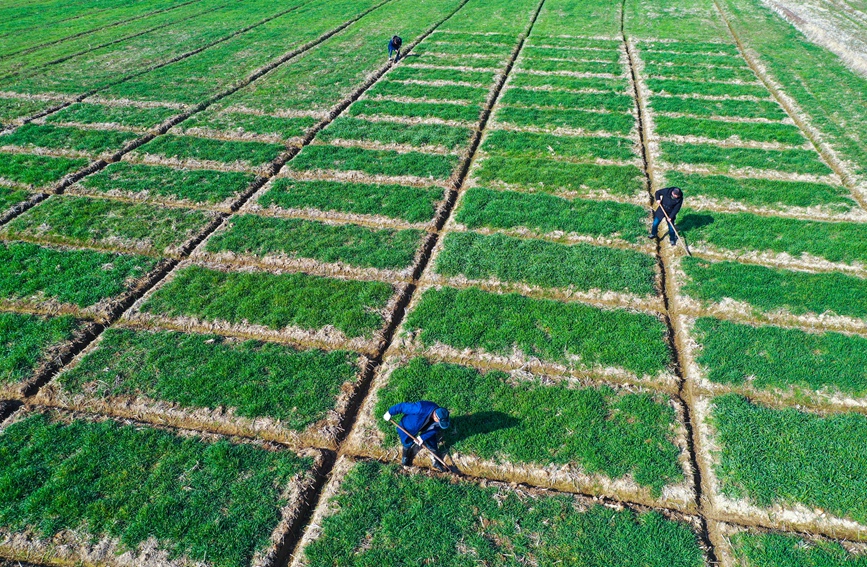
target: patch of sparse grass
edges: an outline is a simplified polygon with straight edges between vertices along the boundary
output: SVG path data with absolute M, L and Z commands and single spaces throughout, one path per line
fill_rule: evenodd
M 722 67 L 712 67 L 696 65 L 670 65 L 646 63 L 644 69 L 647 76 L 660 77 L 684 80 L 703 81 L 729 81 L 756 82 L 757 80 L 751 69 L 747 67 L 740 68 Z
M 771 120 L 782 120 L 788 116 L 775 101 L 767 100 L 742 100 L 732 99 L 714 100 L 674 97 L 653 97 L 650 102 L 651 107 L 658 112 L 683 113 L 703 117 L 719 116 L 726 117 L 765 118 Z M 795 129 L 795 125 L 786 125 Z
M 495 73 L 486 71 L 465 71 L 445 69 L 420 68 L 404 66 L 399 66 L 389 71 L 388 78 L 393 81 L 402 80 L 413 80 L 434 81 L 443 80 L 474 83 L 482 85 L 489 85 L 493 83 Z
M 867 502 L 863 497 L 867 488 L 867 446 L 859 441 L 867 435 L 867 416 L 854 413 L 847 413 L 824 416 L 792 409 L 774 409 L 755 404 L 738 395 L 728 394 L 713 399 L 713 408 L 710 420 L 716 431 L 713 443 L 719 447 L 715 469 L 723 493 L 732 498 L 747 498 L 761 507 L 802 505 L 862 523 L 867 522 Z
M 728 171 L 740 168 L 749 168 L 818 175 L 827 175 L 833 172 L 821 159 L 819 154 L 812 150 L 799 149 L 771 150 L 751 148 L 740 148 L 722 147 L 710 144 L 681 144 L 670 142 L 661 142 L 663 158 L 672 163 L 686 163 L 707 165 L 722 171 Z
M 317 139 L 326 142 L 330 142 L 336 139 L 355 140 L 370 142 L 406 144 L 418 147 L 427 145 L 442 146 L 452 150 L 456 150 L 467 146 L 472 132 L 469 128 L 456 127 L 438 124 L 406 124 L 394 122 L 374 122 L 348 117 L 339 117 L 325 129 L 318 134 Z
M 574 60 L 566 61 L 550 59 L 524 59 L 521 64 L 522 68 L 529 70 L 554 72 L 555 71 L 564 71 L 582 73 L 619 75 L 623 73 L 623 69 L 619 62 L 611 62 L 589 61 Z
M 73 333 L 79 326 L 78 322 L 71 316 L 51 317 L 43 317 L 34 315 L 13 313 L 0 313 L 0 343 L 3 347 L 0 356 L 0 385 L 9 385 L 22 382 L 31 376 L 33 372 L 46 358 L 46 351 L 59 344 L 70 339 Z
M 13 206 L 26 200 L 31 197 L 31 193 L 23 190 L 11 189 L 0 186 L 0 214 Z
M 582 160 L 592 160 L 596 158 L 628 161 L 636 158 L 635 142 L 626 138 L 616 137 L 593 137 L 563 136 L 541 133 L 518 132 L 505 130 L 496 130 L 488 132 L 481 148 L 487 153 L 514 157 L 521 156 L 530 156 Z
M 456 213 L 456 221 L 472 228 L 483 227 L 505 229 L 521 227 L 545 233 L 558 232 L 581 234 L 598 237 L 617 237 L 636 243 L 646 232 L 647 211 L 636 205 L 575 199 L 567 199 L 541 193 L 528 193 L 492 190 L 484 188 L 471 188 L 466 192 Z
M 359 370 L 355 354 L 345 351 L 296 350 L 287 346 L 249 340 L 243 341 L 210 335 L 108 329 L 101 338 L 98 347 L 89 353 L 72 369 L 60 375 L 57 382 L 67 392 L 101 398 L 143 395 L 151 399 L 172 402 L 186 408 L 232 408 L 237 415 L 249 418 L 268 417 L 282 421 L 280 426 L 299 431 L 322 419 L 334 405 L 342 384 L 354 380 Z
M 435 103 L 408 103 L 385 100 L 362 100 L 353 104 L 349 110 L 349 116 L 369 115 L 373 116 L 378 115 L 417 118 L 438 118 L 444 120 L 460 121 L 476 123 L 479 119 L 481 109 L 481 105 L 465 104 Z
M 518 126 L 533 126 L 549 128 L 565 127 L 593 131 L 603 131 L 615 134 L 629 134 L 635 127 L 636 120 L 632 115 L 625 113 L 606 113 L 577 110 L 570 110 L 566 111 L 555 109 L 512 107 L 498 107 L 496 114 L 496 122 L 508 123 Z
M 422 232 L 417 230 L 374 229 L 350 224 L 340 225 L 297 219 L 286 219 L 248 215 L 234 215 L 229 222 L 229 229 L 217 233 L 207 242 L 206 251 L 216 253 L 228 251 L 238 254 L 259 256 L 280 255 L 303 258 L 311 258 L 324 262 L 348 264 L 354 266 L 384 269 L 403 269 L 410 265 L 421 242 Z
M 807 273 L 768 268 L 763 266 L 740 264 L 736 262 L 711 262 L 693 257 L 683 258 L 683 267 L 689 279 L 683 290 L 701 301 L 716 302 L 729 298 L 748 303 L 761 311 L 787 310 L 797 315 L 812 313 L 819 314 L 830 312 L 843 316 L 860 317 L 867 316 L 867 280 L 839 273 Z
M 15 219 L 2 230 L 7 238 L 20 238 L 42 240 L 63 244 L 96 245 L 111 248 L 116 246 L 159 254 L 169 252 L 197 234 L 210 222 L 211 216 L 205 212 L 175 208 L 165 208 L 142 203 L 132 203 L 83 197 L 54 196 Z
M 299 171 L 334 170 L 345 171 L 359 171 L 373 175 L 400 176 L 405 175 L 445 180 L 449 178 L 460 159 L 455 155 L 441 155 L 412 152 L 403 153 L 387 150 L 369 150 L 364 148 L 321 145 L 306 146 L 300 154 L 287 164 L 287 168 Z
M 458 349 L 476 349 L 502 356 L 512 356 L 516 350 L 525 356 L 580 367 L 620 367 L 637 374 L 654 376 L 663 371 L 671 364 L 670 353 L 664 340 L 665 326 L 657 317 L 623 310 L 604 310 L 582 304 L 530 298 L 515 294 L 493 294 L 473 288 L 461 290 L 447 288 L 426 290 L 417 307 L 408 314 L 404 328 L 407 333 L 415 334 L 426 347 L 442 343 Z
M 434 218 L 437 203 L 443 199 L 443 189 L 437 187 L 421 188 L 397 185 L 379 184 L 347 183 L 327 181 L 299 181 L 281 178 L 274 181 L 268 191 L 259 198 L 258 204 L 264 207 L 276 206 L 287 209 L 301 209 L 310 208 L 328 211 L 335 211 L 359 214 L 378 215 L 401 219 L 414 223 L 428 222 Z
M 556 89 L 565 89 L 574 90 L 589 89 L 625 93 L 628 89 L 629 85 L 625 78 L 578 77 L 559 75 L 537 75 L 518 71 L 512 74 L 509 83 L 511 87 L 546 87 Z
M 486 33 L 482 35 L 471 33 L 466 33 L 451 31 L 444 33 L 438 30 L 432 33 L 428 39 L 431 41 L 456 42 L 472 44 L 491 45 L 505 45 L 513 48 L 515 41 L 515 36 L 511 34 L 497 33 Z
M 5 125 L 12 124 L 16 119 L 28 117 L 58 105 L 58 101 L 8 98 L 0 98 L 0 124 Z
M 730 44 L 714 42 L 686 41 L 679 41 L 677 42 L 641 42 L 641 47 L 642 51 L 668 51 L 683 54 L 694 54 L 698 53 L 715 54 L 724 54 L 733 57 L 740 57 L 739 50 L 735 44 Z
M 409 59 L 405 59 L 405 64 L 411 65 L 417 63 L 439 66 L 455 66 L 498 71 L 504 67 L 508 55 L 496 56 L 474 57 L 466 55 L 445 54 L 433 53 L 429 52 L 422 54 L 411 54 Z
M 674 410 L 661 395 L 619 392 L 607 386 L 584 388 L 544 385 L 537 379 L 515 381 L 508 373 L 496 371 L 481 373 L 475 369 L 452 364 L 432 364 L 424 358 L 416 358 L 392 373 L 386 386 L 379 393 L 375 414 L 380 415 L 394 404 L 407 400 L 430 399 L 453 412 L 452 425 L 444 436 L 445 445 L 462 454 L 471 454 L 488 461 L 553 465 L 574 464 L 590 474 L 600 474 L 615 479 L 630 475 L 639 485 L 650 487 L 654 495 L 660 496 L 664 486 L 682 481 L 684 476 L 677 462 L 679 448 L 672 442 L 676 419 Z M 582 431 L 581 435 L 552 435 L 552 431 Z M 393 431 L 391 424 L 380 421 L 380 428 L 386 433 Z
M 152 107 L 144 108 L 136 106 L 123 106 L 82 103 L 75 103 L 47 117 L 45 122 L 71 122 L 88 124 L 95 123 L 109 123 L 132 127 L 147 128 L 155 126 L 169 118 L 180 113 L 177 109 L 161 107 Z
M 29 148 L 39 148 L 71 150 L 94 154 L 106 152 L 118 151 L 127 143 L 139 137 L 137 133 L 107 130 L 87 130 L 69 127 L 59 127 L 51 125 L 42 125 L 30 123 L 18 128 L 10 134 L 0 136 L 0 146 L 15 146 Z
M 436 39 L 432 38 L 428 41 L 422 43 L 413 49 L 413 54 L 436 53 L 442 53 L 460 55 L 474 55 L 478 54 L 489 55 L 499 55 L 503 57 L 507 57 L 513 49 L 515 45 L 494 43 L 474 43 L 470 44 L 462 42 L 457 43 L 455 39 L 440 37 Z
M 242 135 L 250 133 L 261 135 L 278 136 L 285 140 L 301 136 L 309 129 L 318 123 L 319 119 L 312 117 L 282 117 L 236 112 L 207 111 L 195 114 L 175 128 L 185 132 L 195 128 L 213 130 L 226 133 L 230 135 Z
M 621 55 L 619 51 L 614 49 L 610 50 L 584 49 L 561 48 L 531 45 L 525 45 L 522 49 L 521 55 L 522 59 L 530 59 L 547 58 L 577 60 L 606 60 L 612 62 L 619 62 Z
M 489 93 L 489 89 L 485 88 L 451 85 L 434 86 L 430 85 L 408 84 L 391 81 L 381 81 L 373 86 L 366 94 L 370 97 L 380 96 L 387 97 L 399 97 L 422 98 L 437 100 L 450 100 L 465 101 L 477 104 L 484 103 Z
M 731 137 L 736 137 L 744 141 L 773 142 L 796 145 L 802 145 L 807 141 L 798 127 L 792 124 L 776 123 L 729 122 L 717 120 L 683 117 L 658 116 L 654 118 L 655 131 L 658 135 L 667 136 L 698 136 L 720 140 L 725 140 Z
M 0 243 L 0 297 L 8 299 L 52 299 L 64 304 L 71 304 L 84 308 L 124 292 L 133 281 L 144 276 L 155 267 L 157 261 L 147 257 L 88 251 L 57 250 L 28 243 Z
M 647 63 L 660 64 L 669 63 L 675 65 L 700 65 L 726 67 L 747 69 L 748 67 L 744 59 L 738 55 L 717 55 L 694 53 L 657 52 L 649 51 L 640 53 L 641 59 Z
M 248 141 L 231 141 L 188 136 L 179 136 L 168 134 L 156 138 L 137 149 L 135 153 L 156 155 L 183 160 L 206 160 L 223 162 L 227 163 L 240 162 L 254 166 L 264 164 L 274 160 L 286 149 L 284 145 L 278 144 Z
M 645 82 L 651 91 L 658 94 L 683 95 L 693 94 L 713 96 L 752 96 L 766 99 L 770 93 L 760 84 L 743 84 L 721 83 L 709 81 L 690 81 L 678 79 L 662 79 L 650 78 Z M 657 104 L 656 98 L 653 104 Z
M 469 232 L 457 232 L 446 235 L 443 249 L 436 261 L 436 272 L 448 276 L 463 276 L 470 279 L 492 279 L 509 282 L 522 282 L 535 285 L 583 290 L 608 290 L 645 295 L 654 294 L 656 260 L 650 256 L 636 251 L 609 248 L 582 243 L 567 245 L 538 240 L 518 238 L 502 235 L 487 236 Z
M 782 567 L 867 567 L 867 556 L 849 551 L 838 542 L 814 539 L 803 539 L 795 535 L 767 532 L 754 533 L 750 532 L 740 532 L 731 537 L 734 554 L 737 559 L 747 565 L 772 565 Z
M 163 166 L 137 165 L 124 162 L 117 162 L 100 171 L 81 180 L 80 184 L 87 189 L 99 192 L 106 192 L 120 191 L 125 193 L 144 194 L 202 203 L 215 204 L 237 196 L 255 179 L 254 175 L 245 173 L 190 169 L 177 169 Z
M 611 39 L 606 39 L 587 37 L 579 37 L 549 36 L 545 37 L 537 36 L 532 39 L 534 40 L 531 44 L 560 47 L 593 48 L 603 50 L 616 50 L 622 47 L 622 41 Z
M 392 565 L 410 564 L 423 557 L 442 567 L 458 567 L 481 561 L 505 567 L 519 567 L 527 557 L 544 565 L 567 564 L 594 567 L 641 564 L 647 567 L 700 567 L 704 562 L 697 537 L 687 525 L 666 519 L 658 512 L 638 513 L 628 509 L 618 511 L 599 505 L 586 508 L 577 506 L 573 498 L 567 495 L 528 496 L 496 486 L 483 487 L 473 482 L 450 482 L 444 479 L 402 473 L 398 467 L 371 461 L 357 462 L 333 498 L 335 514 L 323 519 L 321 535 L 302 550 L 309 564 L 317 566 L 336 565 L 351 567 L 376 563 Z M 450 518 L 435 527 L 435 537 L 419 538 L 417 527 L 430 524 L 430 518 Z M 522 530 L 514 529 L 519 521 Z
M 527 90 L 519 88 L 511 88 L 504 93 L 499 102 L 499 104 L 536 107 L 555 107 L 567 109 L 579 109 L 602 110 L 622 112 L 627 112 L 634 108 L 634 102 L 631 97 L 625 95 L 588 93 L 576 93 L 557 91 L 545 91 Z
M 369 338 L 383 326 L 382 311 L 394 292 L 392 286 L 381 282 L 342 280 L 297 273 L 274 274 L 263 272 L 224 272 L 193 265 L 180 270 L 171 281 L 156 291 L 141 307 L 143 312 L 175 317 L 195 317 L 203 320 L 260 325 L 276 330 L 290 326 L 313 330 L 332 325 L 348 337 L 363 336 Z
M 197 436 L 182 436 L 142 425 L 122 425 L 110 420 L 99 422 L 76 420 L 64 424 L 38 412 L 5 427 L 0 435 L 0 487 L 0 523 L 13 532 L 31 531 L 47 541 L 62 531 L 79 530 L 87 540 L 118 539 L 122 550 L 137 550 L 148 538 L 154 538 L 171 559 L 182 557 L 204 559 L 215 567 L 244 567 L 257 552 L 264 552 L 271 545 L 270 535 L 281 520 L 280 508 L 287 504 L 287 487 L 297 476 L 312 467 L 312 460 L 284 450 L 266 450 L 251 444 L 207 441 Z
M 88 164 L 89 160 L 85 158 L 66 158 L 35 155 L 0 153 L 0 177 L 15 183 L 25 184 L 33 188 L 43 187 L 58 180 L 71 173 L 82 168 Z
M 790 389 L 795 386 L 817 390 L 828 390 L 859 397 L 867 393 L 867 338 L 830 332 L 820 334 L 770 326 L 757 327 L 710 318 L 700 318 L 696 321 L 694 336 L 702 346 L 697 361 L 707 368 L 706 377 L 712 382 L 737 386 L 746 384 L 759 389 Z

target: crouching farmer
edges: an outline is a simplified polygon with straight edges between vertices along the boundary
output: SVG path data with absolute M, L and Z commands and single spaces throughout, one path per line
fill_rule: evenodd
M 666 220 L 666 214 L 670 220 L 668 235 L 671 246 L 675 246 L 677 242 L 677 238 L 674 227 L 674 223 L 677 215 L 683 203 L 683 193 L 681 189 L 677 187 L 668 187 L 656 191 L 655 196 L 657 206 L 654 212 L 654 217 L 651 229 L 648 237 L 652 239 L 656 238 L 658 228 L 662 221 Z
M 438 438 L 442 430 L 449 428 L 449 411 L 430 401 L 416 401 L 396 404 L 390 407 L 383 417 L 386 421 L 390 421 L 394 415 L 403 414 L 397 431 L 403 448 L 401 464 L 405 466 L 410 466 L 414 457 L 418 452 L 423 444 L 437 454 Z M 444 472 L 445 468 L 438 460 L 432 459 L 433 466 L 439 471 Z M 406 432 L 402 431 L 402 427 Z

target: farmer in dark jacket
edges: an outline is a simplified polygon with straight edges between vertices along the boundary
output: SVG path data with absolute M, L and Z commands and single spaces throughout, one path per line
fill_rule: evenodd
M 395 35 L 389 40 L 388 47 L 389 60 L 390 62 L 393 52 L 395 55 L 394 61 L 397 62 L 400 56 L 400 51 L 402 44 L 402 40 L 399 36 Z
M 656 201 L 658 205 L 654 212 L 654 220 L 648 237 L 652 239 L 656 238 L 659 225 L 665 218 L 662 208 L 667 214 L 672 224 L 675 222 L 675 218 L 681 208 L 683 201 L 683 193 L 681 189 L 677 187 L 668 187 L 657 191 L 655 194 Z M 669 239 L 672 246 L 676 246 L 677 237 L 672 226 L 670 224 L 668 232 Z
M 429 448 L 436 453 L 439 433 L 450 426 L 449 411 L 430 401 L 416 401 L 396 404 L 390 407 L 383 417 L 388 422 L 394 415 L 403 414 L 400 425 Z M 402 456 L 402 465 L 409 466 L 417 452 L 421 449 L 421 445 L 414 442 L 412 438 L 398 428 L 398 434 L 403 447 Z M 432 461 L 435 468 L 440 471 L 445 471 L 445 468 L 434 458 Z

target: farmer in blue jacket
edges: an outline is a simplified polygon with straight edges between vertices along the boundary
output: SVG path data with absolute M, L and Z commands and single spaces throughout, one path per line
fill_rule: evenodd
M 449 411 L 430 401 L 416 401 L 396 404 L 390 407 L 383 417 L 386 421 L 390 421 L 393 415 L 404 414 L 399 425 L 436 453 L 438 443 L 438 434 L 450 426 Z M 403 449 L 402 454 L 402 465 L 409 466 L 417 452 L 421 449 L 421 445 L 414 442 L 412 438 L 401 430 L 397 429 Z M 440 471 L 447 470 L 434 458 L 432 461 L 435 468 Z
M 390 62 L 393 54 L 395 63 L 399 60 L 400 56 L 400 52 L 402 44 L 402 39 L 398 35 L 394 35 L 389 41 L 388 46 L 388 58 Z

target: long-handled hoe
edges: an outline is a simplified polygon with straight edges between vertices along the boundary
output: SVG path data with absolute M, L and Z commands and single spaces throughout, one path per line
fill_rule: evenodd
M 458 470 L 456 466 L 450 466 L 432 449 L 422 442 L 420 443 L 421 439 L 414 436 L 391 418 L 389 421 L 413 440 L 413 442 L 427 450 L 432 456 L 437 461 L 449 471 L 455 474 L 461 475 L 462 473 Z
M 678 240 L 682 242 L 686 251 L 689 256 L 692 256 L 688 246 L 687 242 L 681 236 L 678 232 L 674 224 L 668 215 L 664 208 L 660 202 L 659 208 L 663 213 L 667 221 L 674 232 Z

